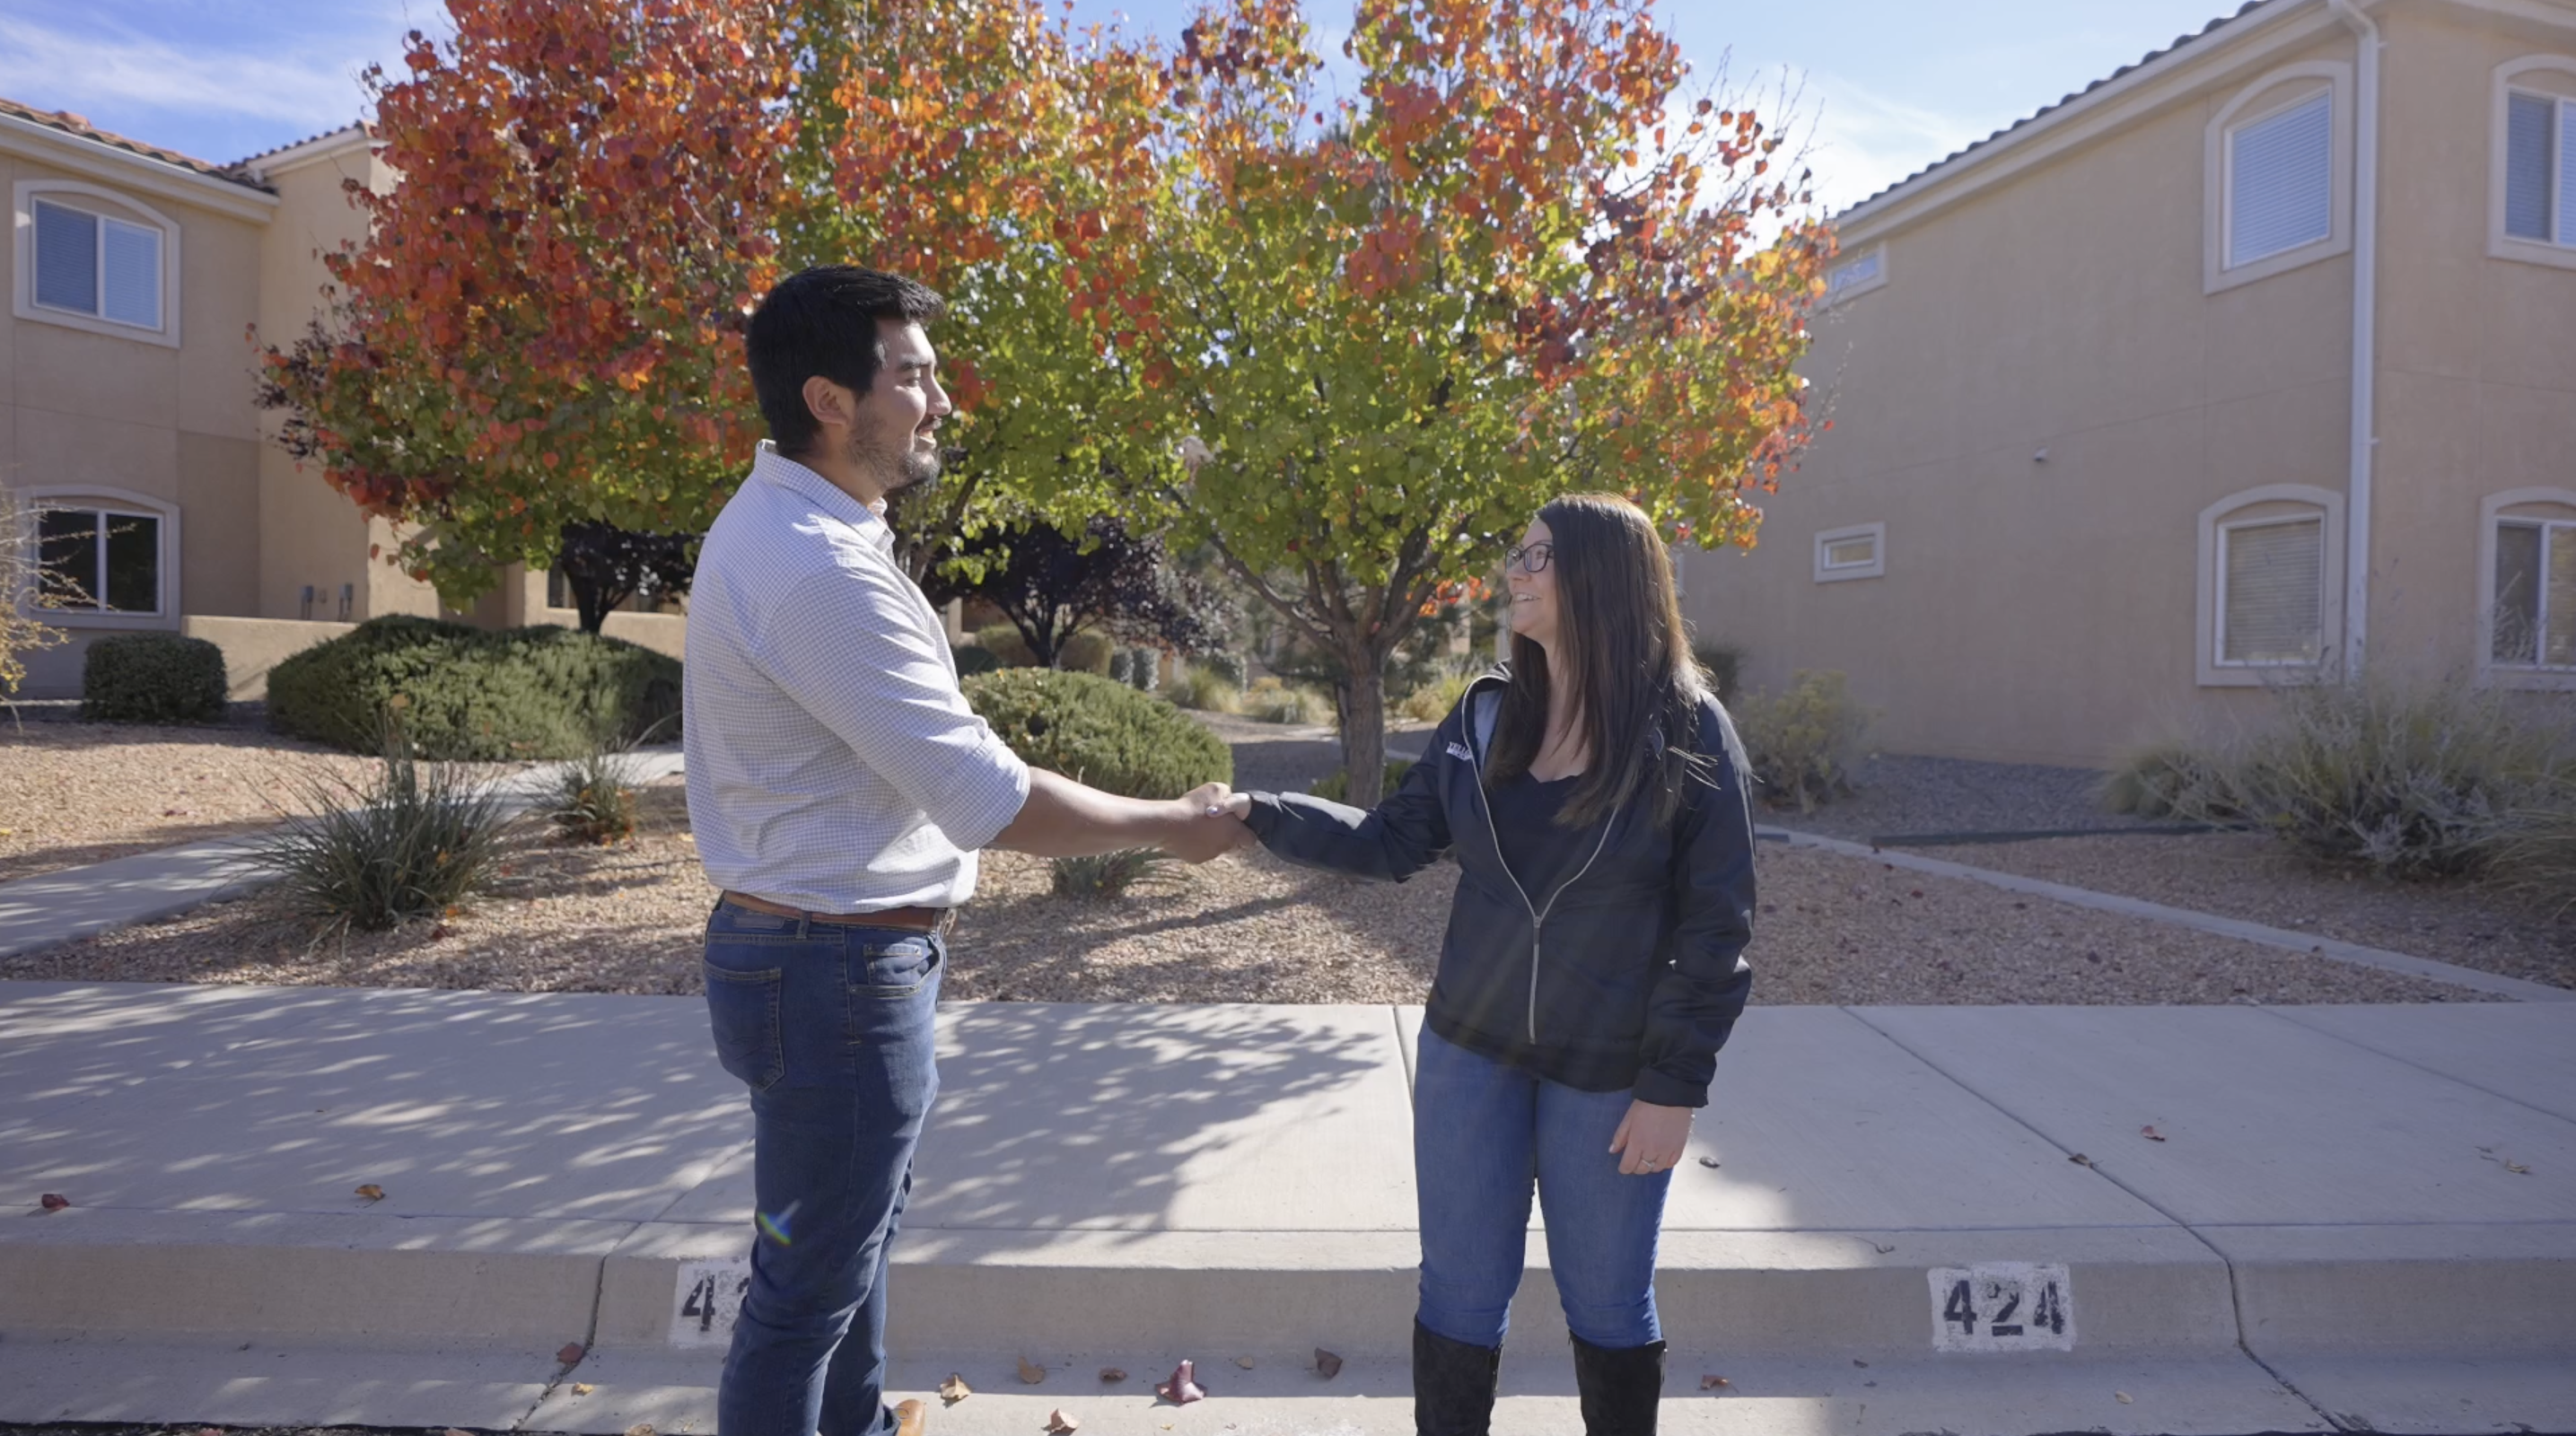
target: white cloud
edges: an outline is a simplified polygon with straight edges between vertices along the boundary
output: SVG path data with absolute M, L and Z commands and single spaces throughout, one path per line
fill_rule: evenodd
M 60 93 L 65 77 L 78 77 L 75 92 L 82 98 L 294 124 L 314 131 L 335 128 L 355 120 L 366 98 L 357 78 L 364 62 L 355 58 L 278 52 L 272 48 L 215 49 L 194 45 L 183 48 L 129 31 L 78 34 L 22 22 L 0 33 L 0 93 L 25 93 L 39 88 Z
M 1832 74 L 1820 71 L 1788 72 L 1790 88 L 1805 97 L 1795 134 L 1806 143 L 1807 161 L 1815 173 L 1813 189 L 1818 205 L 1828 212 L 1837 212 L 1991 134 L 1996 126 L 1981 119 L 1899 101 Z

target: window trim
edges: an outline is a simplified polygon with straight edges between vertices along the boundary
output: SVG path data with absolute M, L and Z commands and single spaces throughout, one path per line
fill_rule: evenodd
M 2213 294 L 2350 252 L 2353 242 L 2352 227 L 2354 151 L 2352 66 L 2345 62 L 2320 60 L 2284 66 L 2264 74 L 2241 89 L 2209 120 L 2204 133 L 2204 294 Z M 2232 221 L 2233 132 L 2312 101 L 2320 92 L 2329 95 L 2329 232 L 2325 238 L 2233 267 L 2227 261 Z M 2281 97 L 2257 111 L 2250 109 L 2255 102 L 2277 94 Z M 2298 86 L 2300 80 L 2324 82 Z
M 2513 84 L 2519 76 L 2536 73 L 2556 73 L 2576 83 L 2576 58 L 2552 54 L 2531 54 L 2503 63 L 2494 69 L 2490 110 L 2488 184 L 2488 257 L 2576 270 L 2576 236 L 2563 236 L 2553 243 L 2511 236 L 2506 231 L 2510 97 L 2517 92 L 2542 96 L 2576 106 L 2576 97 Z
M 1883 577 L 1886 563 L 1886 526 L 1884 521 L 1821 531 L 1815 535 L 1813 548 L 1814 582 L 1824 583 Z M 1827 559 L 1827 550 L 1832 544 L 1862 537 L 1872 539 L 1873 558 L 1866 564 L 1830 565 Z
M 21 319 L 175 348 L 181 345 L 181 228 L 164 213 L 125 193 L 72 180 L 28 179 L 14 183 L 12 253 L 13 315 Z M 158 230 L 160 243 L 160 325 L 152 329 L 105 317 L 105 295 L 101 294 L 101 314 L 89 315 L 36 303 L 34 204 L 40 198 L 98 217 Z
M 2340 653 L 2344 618 L 2344 497 L 2338 491 L 2310 485 L 2280 484 L 2262 486 L 2232 494 L 2202 509 L 2198 517 L 2198 569 L 2195 611 L 2196 682 L 2199 687 L 2255 687 L 2287 680 L 2312 680 L 2327 675 Z M 2310 517 L 2322 518 L 2323 562 L 2321 568 L 2320 659 L 2313 663 L 2224 662 L 2225 576 L 2221 556 L 2221 533 L 2231 529 L 2305 520 Z M 2270 515 L 2237 519 L 2248 510 L 2273 504 L 2297 504 L 2315 511 L 2314 515 Z
M 2511 513 L 2507 511 L 2537 504 L 2557 505 L 2576 511 L 2576 488 L 2532 487 L 2499 492 L 2485 497 L 2480 503 L 2476 577 L 2476 680 L 2478 685 L 2549 691 L 2576 691 L 2576 669 L 2532 667 L 2497 662 L 2494 657 L 2495 575 L 2498 529 L 2506 522 L 2568 523 L 2576 519 Z
M 20 613 L 54 627 L 149 628 L 177 628 L 181 615 L 179 596 L 180 510 L 176 503 L 130 490 L 98 485 L 53 485 L 24 488 L 17 492 L 27 523 L 34 524 L 47 509 L 129 511 L 140 517 L 154 517 L 159 523 L 158 579 L 155 609 L 149 612 L 130 610 L 94 611 L 53 608 L 21 603 Z
M 1886 287 L 1889 282 L 1887 244 L 1880 242 L 1838 257 L 1838 262 L 1828 268 L 1826 274 L 1828 290 L 1823 299 L 1823 307 L 1832 308 L 1857 297 Z M 1856 281 L 1840 289 L 1832 288 L 1832 275 L 1864 260 L 1876 260 L 1877 272 L 1868 279 Z

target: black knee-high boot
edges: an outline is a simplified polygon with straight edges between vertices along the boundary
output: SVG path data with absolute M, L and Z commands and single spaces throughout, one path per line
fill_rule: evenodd
M 1641 1347 L 1618 1349 L 1597 1347 L 1577 1337 L 1572 1339 L 1585 1436 L 1655 1436 L 1667 1345 L 1661 1340 Z
M 1440 1336 L 1417 1322 L 1413 1334 L 1413 1381 L 1416 1436 L 1487 1436 L 1497 1388 L 1500 1347 L 1481 1347 Z

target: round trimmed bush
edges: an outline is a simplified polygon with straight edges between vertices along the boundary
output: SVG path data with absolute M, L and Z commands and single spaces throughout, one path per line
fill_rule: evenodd
M 963 687 L 970 704 L 1023 760 L 1111 793 L 1146 799 L 1171 799 L 1209 782 L 1231 782 L 1233 771 L 1231 749 L 1212 732 L 1169 703 L 1096 675 L 1041 669 L 1005 669 L 966 680 Z
M 675 737 L 681 698 L 681 663 L 633 643 L 552 625 L 493 631 L 399 614 L 370 620 L 348 634 L 300 652 L 274 667 L 268 683 L 270 725 L 278 731 L 358 752 L 379 751 L 397 694 L 402 728 L 419 757 L 436 760 L 566 759 L 649 736 Z
M 228 690 L 224 655 L 214 642 L 168 633 L 132 633 L 101 638 L 91 644 L 84 655 L 82 717 L 91 721 L 138 723 L 197 723 L 221 721 L 225 714 Z

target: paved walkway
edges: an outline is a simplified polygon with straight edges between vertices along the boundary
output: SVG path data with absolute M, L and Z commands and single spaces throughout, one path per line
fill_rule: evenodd
M 1663 1261 L 1671 1431 L 2421 1431 L 2576 1430 L 2576 1006 L 2467 1004 L 2312 1008 L 1758 1008 L 1747 1016 L 1673 1190 Z M 0 1419 L 335 1424 L 589 1431 L 710 1431 L 715 1355 L 749 1235 L 747 1121 L 739 1088 L 714 1067 L 694 998 L 0 982 L 0 1245 Z M 1099 1432 L 1391 1432 L 1407 1429 L 1403 1368 L 1415 1253 L 1407 1073 L 1418 1011 L 1377 1007 L 967 1005 L 942 1010 L 944 1083 L 896 1276 L 898 1385 L 923 1392 L 953 1369 L 983 1393 L 942 1416 L 942 1434 L 1034 1431 L 1058 1404 Z M 1509 1348 L 1503 1433 L 1572 1430 L 1570 1366 L 1537 1240 Z M 1182 1411 L 1154 1407 L 1148 1383 L 1189 1355 L 1217 1395 Z M 1319 1346 L 1351 1360 L 1331 1383 L 1305 1369 Z M 1034 1390 L 1012 1376 L 1023 1356 L 1049 1371 Z

